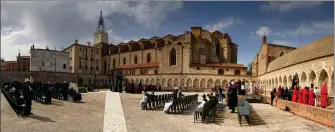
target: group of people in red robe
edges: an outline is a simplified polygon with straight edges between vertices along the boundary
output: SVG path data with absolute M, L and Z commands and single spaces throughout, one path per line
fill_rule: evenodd
M 301 88 L 298 90 L 299 89 L 295 86 L 293 89 L 292 97 L 292 101 L 295 102 L 302 104 L 311 105 L 311 106 L 315 106 L 316 100 L 315 100 L 317 96 L 318 92 L 313 91 L 313 89 L 310 89 L 306 87 L 305 88 Z M 321 94 L 320 92 L 321 98 L 321 107 L 325 109 L 328 104 L 328 100 L 327 97 L 328 95 L 327 90 L 327 86 L 325 81 L 324 84 L 322 88 L 321 89 Z

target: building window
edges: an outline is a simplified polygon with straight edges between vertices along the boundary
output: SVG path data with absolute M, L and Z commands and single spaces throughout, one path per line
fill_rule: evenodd
M 219 69 L 218 72 L 218 74 L 224 74 L 224 70 L 223 69 Z
M 44 61 L 42 61 L 42 67 L 44 67 L 45 63 L 44 65 Z
M 138 60 L 137 62 L 137 55 L 135 55 L 134 58 L 134 64 L 137 64 Z
M 228 69 L 227 67 L 226 71 L 230 70 Z
M 79 69 L 82 69 L 82 61 L 79 61 Z
M 280 53 L 280 57 L 284 55 L 284 51 L 281 51 Z
M 156 73 L 154 74 L 158 74 L 158 70 L 153 71 Z
M 170 52 L 170 67 L 172 65 L 176 65 L 176 51 L 173 47 L 172 50 Z
M 66 64 L 63 64 L 63 69 L 66 69 Z
M 115 68 L 115 65 L 116 61 L 117 60 L 113 59 L 113 68 Z
M 151 61 L 151 56 L 149 52 L 147 55 L 147 63 L 150 63 Z
M 98 50 L 96 50 L 96 54 L 98 55 Z
M 81 47 L 80 46 L 79 50 L 82 51 Z
M 123 61 L 123 65 L 126 65 L 126 58 L 124 56 Z

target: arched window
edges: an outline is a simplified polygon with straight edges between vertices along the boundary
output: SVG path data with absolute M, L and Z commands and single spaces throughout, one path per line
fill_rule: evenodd
M 147 55 L 147 63 L 150 63 L 151 61 L 151 56 L 149 52 Z
M 123 61 L 123 65 L 126 65 L 126 58 L 124 56 Z
M 137 59 L 137 55 L 135 55 L 134 58 L 134 64 L 137 64 L 138 60 Z
M 176 51 L 173 47 L 172 50 L 170 52 L 170 65 L 176 65 Z
M 235 70 L 234 75 L 240 75 L 240 70 Z
M 115 67 L 116 63 L 115 65 L 116 61 L 117 60 L 113 59 L 113 68 L 115 68 Z
M 284 55 L 284 51 L 281 51 L 280 53 L 280 57 Z
M 224 74 L 224 70 L 223 69 L 219 69 L 218 72 L 218 74 Z

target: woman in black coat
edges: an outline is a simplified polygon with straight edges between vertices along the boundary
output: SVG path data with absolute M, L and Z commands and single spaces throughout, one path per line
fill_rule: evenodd
M 235 108 L 237 105 L 238 98 L 237 95 L 237 90 L 238 90 L 236 86 L 237 85 L 232 85 L 234 86 L 230 86 L 229 90 L 228 93 L 229 91 L 228 104 L 230 109 L 232 110 L 231 113 L 235 113 Z

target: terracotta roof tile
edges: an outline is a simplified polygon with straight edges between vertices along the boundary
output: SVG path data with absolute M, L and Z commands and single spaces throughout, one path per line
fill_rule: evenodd
M 159 62 L 154 62 L 150 63 L 143 63 L 135 64 L 121 65 L 119 69 L 125 69 L 140 68 L 148 68 L 159 67 Z

